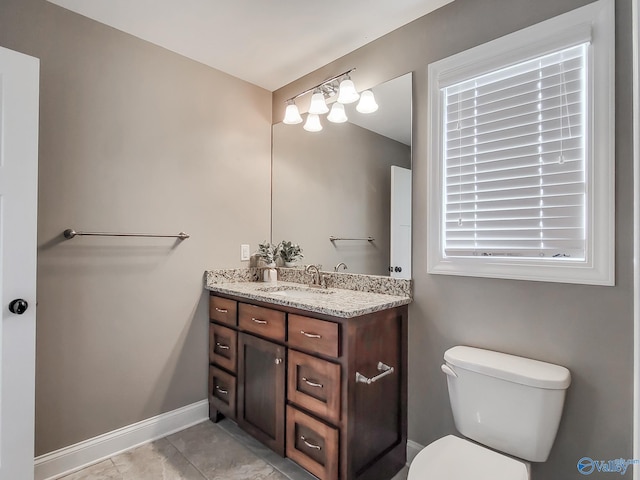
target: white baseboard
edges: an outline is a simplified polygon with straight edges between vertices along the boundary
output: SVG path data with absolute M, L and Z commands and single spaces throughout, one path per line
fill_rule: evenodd
M 40 456 L 35 459 L 35 480 L 52 480 L 73 472 L 130 449 L 184 429 L 208 419 L 209 412 L 207 399 L 136 423 L 64 448 Z
M 413 460 L 418 453 L 423 449 L 426 447 L 409 439 L 407 442 L 407 465 L 410 465 Z

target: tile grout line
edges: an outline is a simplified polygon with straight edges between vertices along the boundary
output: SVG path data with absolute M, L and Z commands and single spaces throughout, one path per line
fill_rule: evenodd
M 124 480 L 124 475 L 120 470 L 118 467 L 118 465 L 113 461 L 114 456 L 110 457 L 107 458 L 115 470 L 118 474 L 121 480 Z
M 183 457 L 188 464 L 192 465 L 195 470 L 200 474 L 203 480 L 212 480 L 192 462 L 190 460 L 169 438 L 172 435 L 167 435 L 169 436 L 164 437 L 168 442 L 179 454 L 179 455 Z M 180 432 L 175 432 L 178 433 Z
M 283 469 L 276 463 L 272 462 L 265 457 L 260 450 L 255 448 L 254 444 L 251 443 L 251 440 L 258 442 L 257 440 L 251 437 L 247 439 L 240 433 L 234 431 L 234 429 L 229 427 L 223 423 L 213 424 L 237 442 L 242 445 L 259 458 L 289 480 L 298 480 L 297 478 Z M 317 478 L 306 472 L 309 477 L 314 479 Z M 278 459 L 287 460 L 287 457 L 278 457 Z M 238 426 L 232 422 L 232 425 Z

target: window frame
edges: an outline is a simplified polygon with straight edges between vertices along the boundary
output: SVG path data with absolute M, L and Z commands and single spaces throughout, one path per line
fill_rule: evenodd
M 431 64 L 428 68 L 429 96 L 429 125 L 428 134 L 429 154 L 427 161 L 428 181 L 428 224 L 427 273 L 585 284 L 615 285 L 615 125 L 614 92 L 615 70 L 614 0 L 600 0 L 588 5 Z M 443 148 L 442 120 L 444 113 L 443 88 L 447 86 L 591 40 L 587 50 L 587 85 L 585 182 L 586 186 L 586 243 L 585 260 L 553 258 L 497 257 L 448 257 L 444 255 Z

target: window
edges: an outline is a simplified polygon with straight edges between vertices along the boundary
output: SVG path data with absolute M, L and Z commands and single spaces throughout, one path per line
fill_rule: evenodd
M 610 285 L 614 283 L 614 259 L 613 44 L 613 0 L 601 0 L 595 3 L 433 64 L 429 68 L 431 153 L 428 166 L 430 177 L 428 271 L 434 273 Z

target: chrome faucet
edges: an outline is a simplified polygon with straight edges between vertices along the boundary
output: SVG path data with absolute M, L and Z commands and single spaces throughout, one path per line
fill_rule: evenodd
M 313 275 L 311 283 L 308 285 L 311 287 L 322 287 L 321 281 L 321 277 L 320 272 L 318 266 L 311 264 L 306 267 L 305 270 L 306 273 Z
M 345 270 L 347 270 L 347 265 L 343 262 L 341 262 L 334 267 L 334 272 L 338 272 L 341 266 Z

